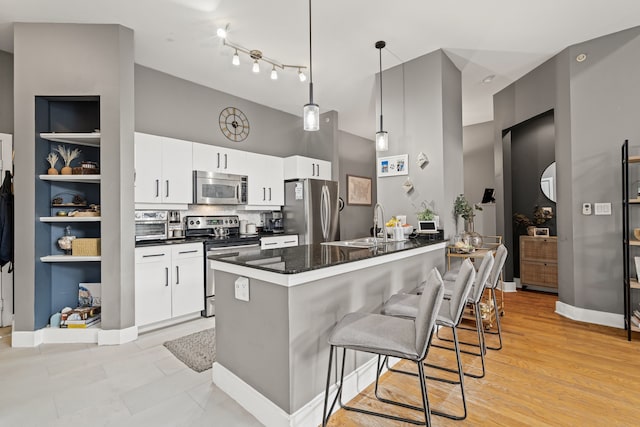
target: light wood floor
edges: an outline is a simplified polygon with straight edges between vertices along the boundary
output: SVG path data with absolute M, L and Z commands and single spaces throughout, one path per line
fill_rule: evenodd
M 465 421 L 454 421 L 432 415 L 433 426 L 634 426 L 640 425 L 640 334 L 634 334 L 634 341 L 628 342 L 624 331 L 616 329 L 572 321 L 553 313 L 557 296 L 546 294 L 521 291 L 505 295 L 506 313 L 502 319 L 504 348 L 500 351 L 489 351 L 487 358 L 487 376 L 483 379 L 465 378 L 468 414 Z M 420 405 L 420 395 L 417 378 L 388 372 L 381 382 L 382 395 Z M 433 381 L 427 381 L 428 392 L 432 409 L 446 409 L 460 412 L 459 393 L 453 386 Z M 332 415 L 329 426 L 396 426 L 405 424 L 341 410 Z M 399 411 L 377 402 L 373 394 L 373 388 L 369 387 L 349 403 L 354 406 L 367 406 L 377 410 L 384 408 L 392 413 L 419 418 L 419 414 L 409 410 Z M 428 362 L 443 363 L 454 368 L 455 358 L 454 352 L 432 348 L 428 357 Z M 465 355 L 463 362 L 468 370 L 479 366 L 479 357 L 474 360 Z M 401 362 L 405 368 L 415 370 L 415 364 Z M 496 336 L 488 336 L 489 343 L 495 342 Z M 426 372 L 433 375 L 441 372 L 431 369 Z

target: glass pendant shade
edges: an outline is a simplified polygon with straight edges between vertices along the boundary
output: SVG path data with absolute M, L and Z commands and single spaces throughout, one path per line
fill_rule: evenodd
M 255 73 L 259 73 L 260 72 L 260 68 L 259 64 L 257 60 L 255 60 L 252 67 L 252 71 Z
M 300 70 L 298 73 L 298 75 L 300 82 L 302 82 L 306 81 L 307 78 L 305 74 Z
M 387 151 L 388 149 L 388 133 L 385 131 L 380 130 L 382 131 L 377 132 L 376 135 L 375 139 L 376 143 L 376 151 Z
M 311 103 L 304 105 L 303 116 L 303 123 L 305 131 L 319 131 L 319 105 Z
M 278 75 L 276 70 L 275 67 L 274 67 L 271 72 L 270 77 L 272 80 L 276 80 L 278 79 Z
M 237 50 L 233 56 L 232 60 L 232 64 L 235 66 L 239 66 L 240 65 L 240 61 L 239 56 L 237 52 Z

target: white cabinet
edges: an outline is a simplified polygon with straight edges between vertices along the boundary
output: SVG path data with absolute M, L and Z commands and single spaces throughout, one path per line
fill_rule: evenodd
M 248 182 L 248 205 L 259 206 L 267 206 L 278 207 L 284 205 L 284 184 L 283 159 L 278 157 L 247 152 L 246 159 Z
M 206 144 L 193 143 L 193 157 L 192 161 L 194 170 L 245 175 L 247 170 L 245 162 L 245 152 L 238 150 L 224 148 Z
M 281 235 L 279 236 L 270 236 L 261 238 L 261 249 L 269 249 L 289 247 L 298 245 L 298 235 Z
M 135 133 L 135 203 L 172 204 L 187 204 L 192 203 L 192 142 L 140 133 Z
M 181 244 L 153 246 L 136 248 L 135 253 L 136 262 L 135 271 L 135 324 L 140 326 L 161 321 L 188 314 L 199 312 L 204 308 L 204 268 L 203 247 L 202 243 Z
M 316 179 L 331 180 L 331 162 L 300 156 L 291 156 L 284 159 L 284 179 L 294 179 L 311 178 Z

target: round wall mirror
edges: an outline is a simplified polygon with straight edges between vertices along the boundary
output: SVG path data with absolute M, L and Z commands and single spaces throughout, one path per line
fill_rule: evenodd
M 546 168 L 541 177 L 540 182 L 541 189 L 547 198 L 556 203 L 556 162 L 553 162 Z

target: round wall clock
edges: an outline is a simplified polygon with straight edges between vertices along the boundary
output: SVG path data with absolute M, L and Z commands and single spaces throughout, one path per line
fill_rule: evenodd
M 237 142 L 242 141 L 247 138 L 250 129 L 249 122 L 245 114 L 235 107 L 227 107 L 221 111 L 219 118 L 219 125 L 222 132 L 228 139 Z

